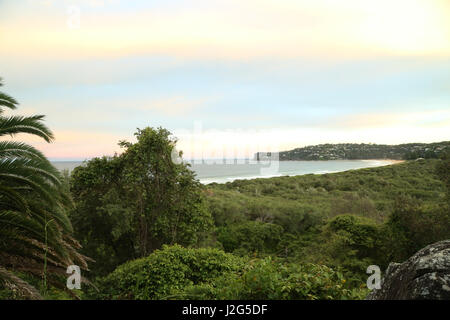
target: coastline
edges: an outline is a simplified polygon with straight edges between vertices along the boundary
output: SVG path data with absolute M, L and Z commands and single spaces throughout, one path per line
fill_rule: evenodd
M 405 162 L 407 160 L 387 159 L 357 159 L 353 160 L 279 160 L 278 163 L 293 163 L 297 162 L 310 163 L 319 163 L 323 164 L 328 163 L 352 162 L 361 163 L 366 163 L 363 167 L 358 167 L 336 168 L 315 168 L 310 171 L 299 171 L 295 172 L 291 171 L 281 171 L 273 172 L 268 175 L 255 174 L 246 176 L 242 175 L 238 176 L 207 177 L 199 179 L 202 184 L 207 185 L 211 183 L 224 184 L 238 180 L 270 179 L 271 178 L 286 176 L 292 176 L 290 177 L 312 174 L 320 175 L 343 172 L 353 170 L 357 170 L 369 168 L 373 168 L 397 164 Z
M 370 161 L 388 161 L 394 163 L 401 163 L 406 161 L 407 160 L 397 159 L 356 159 L 354 160 Z
M 375 159 L 337 159 L 324 160 L 326 159 L 309 160 L 305 159 L 295 160 L 287 159 L 285 160 L 281 159 L 277 161 L 283 162 L 287 162 L 302 161 L 309 162 L 318 161 L 322 162 L 331 161 L 388 161 L 394 163 L 401 163 L 406 161 L 408 160 L 396 159 L 384 159 L 386 158 L 380 159 Z M 261 160 L 259 161 L 263 161 L 265 160 Z

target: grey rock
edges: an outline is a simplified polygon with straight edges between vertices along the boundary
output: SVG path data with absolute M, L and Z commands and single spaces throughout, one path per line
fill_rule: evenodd
M 381 282 L 381 289 L 375 289 L 370 292 L 366 299 L 369 300 L 413 300 L 422 299 L 445 300 L 450 300 L 450 240 L 445 240 L 430 245 L 422 249 L 402 263 L 390 263 Z

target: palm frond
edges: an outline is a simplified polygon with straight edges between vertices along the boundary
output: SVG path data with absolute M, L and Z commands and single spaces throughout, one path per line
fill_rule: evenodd
M 26 133 L 38 136 L 42 138 L 47 142 L 51 142 L 54 138 L 53 134 L 48 127 L 43 124 L 42 121 L 44 117 L 43 115 L 37 115 L 35 116 L 26 117 L 22 116 L 18 116 L 0 117 L 0 136 L 8 135 L 13 136 L 20 133 Z
M 16 109 L 17 107 L 18 102 L 15 99 L 8 95 L 4 93 L 0 92 L 0 109 L 1 111 L 2 107 L 6 107 L 10 109 Z
M 13 141 L 0 141 L 0 157 L 16 158 L 20 157 L 29 158 L 36 158 L 46 160 L 45 156 L 38 150 L 32 146 L 25 143 Z
M 33 300 L 41 300 L 44 298 L 40 294 L 38 290 L 32 286 L 15 275 L 11 272 L 0 266 L 0 279 L 4 279 L 2 280 L 7 283 L 5 285 L 11 289 L 18 289 L 21 295 Z
M 67 212 L 74 204 L 69 193 L 63 186 L 63 178 L 61 174 L 40 151 L 25 143 L 14 141 L 0 141 L 0 280 L 23 291 L 25 297 L 40 297 L 38 292 L 12 272 L 22 271 L 37 277 L 43 276 L 56 286 L 61 286 L 58 279 L 65 274 L 65 269 L 68 265 L 76 264 L 84 269 L 88 269 L 87 263 L 89 259 L 78 252 L 80 245 L 72 236 L 73 230 Z M 16 109 L 17 101 L 8 95 L 0 92 L 0 137 L 8 135 L 13 137 L 18 134 L 23 133 L 35 135 L 50 143 L 53 139 L 53 134 L 42 122 L 44 116 L 40 115 L 27 117 L 19 116 L 1 116 L 4 107 L 11 109 Z M 0 87 L 3 81 L 0 77 Z

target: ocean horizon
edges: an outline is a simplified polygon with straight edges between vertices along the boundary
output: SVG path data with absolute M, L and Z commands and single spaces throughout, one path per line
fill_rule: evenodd
M 246 159 L 208 159 L 206 160 L 195 160 L 185 161 L 196 174 L 196 178 L 203 184 L 218 183 L 225 183 L 237 180 L 244 180 L 260 178 L 268 178 L 282 176 L 293 176 L 309 174 L 322 174 L 339 172 L 358 169 L 383 166 L 392 164 L 398 162 L 398 160 L 377 159 L 363 160 L 334 160 L 284 161 L 258 162 L 254 160 Z M 66 170 L 71 171 L 76 167 L 82 165 L 84 161 L 63 161 L 59 160 L 50 162 L 61 171 Z

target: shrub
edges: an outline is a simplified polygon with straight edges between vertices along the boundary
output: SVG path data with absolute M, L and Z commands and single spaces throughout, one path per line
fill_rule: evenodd
M 432 243 L 450 238 L 450 212 L 444 203 L 440 206 L 424 206 L 412 199 L 403 197 L 398 199 L 394 212 L 390 216 L 385 228 L 385 246 L 386 256 L 392 261 L 401 262 L 422 248 Z
M 353 299 L 362 298 L 366 295 L 367 291 L 361 287 L 356 289 L 350 289 L 347 285 L 342 273 L 334 270 L 326 266 L 313 264 L 298 265 L 296 264 L 283 264 L 268 258 L 252 261 L 246 266 L 242 272 L 224 276 L 217 279 L 212 283 L 188 287 L 184 291 L 183 298 L 189 298 L 239 300 L 296 300 L 337 299 Z
M 265 223 L 257 221 L 249 221 L 244 223 L 220 228 L 218 234 L 217 238 L 222 244 L 226 252 L 234 252 L 239 249 L 240 252 L 247 253 L 255 252 L 266 253 L 275 251 L 283 233 L 283 228 L 278 225 L 270 223 Z
M 92 297 L 106 299 L 161 299 L 170 298 L 171 294 L 187 286 L 207 282 L 225 273 L 238 270 L 243 266 L 244 260 L 217 249 L 196 249 L 184 248 L 178 245 L 172 246 L 163 246 L 162 250 L 157 250 L 147 257 L 128 262 L 120 266 L 109 275 L 98 281 L 99 293 L 94 293 Z

